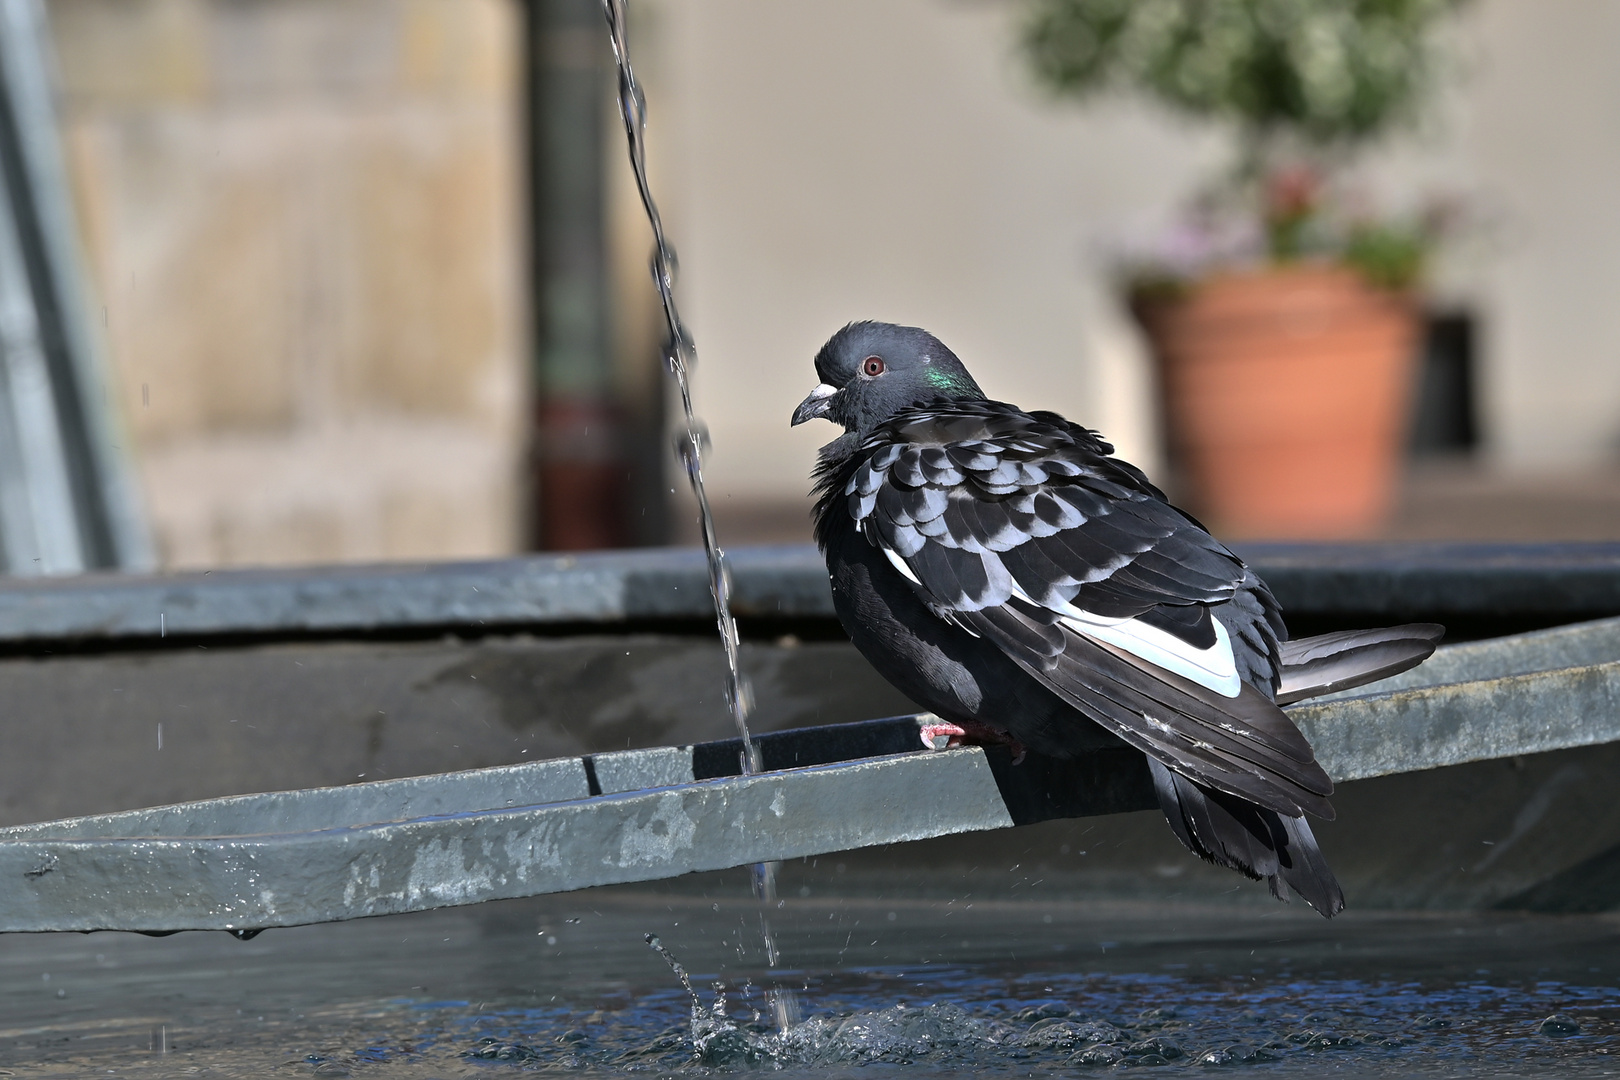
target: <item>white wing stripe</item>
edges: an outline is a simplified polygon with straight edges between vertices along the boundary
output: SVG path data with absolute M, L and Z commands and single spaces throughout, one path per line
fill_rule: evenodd
M 1236 698 L 1241 693 L 1242 683 L 1236 669 L 1235 657 L 1228 633 L 1219 620 L 1212 620 L 1216 636 L 1215 645 L 1201 650 L 1162 630 L 1133 618 L 1111 618 L 1094 615 L 1067 602 L 1059 604 L 1041 603 L 1031 598 L 1014 582 L 1013 593 L 1022 599 L 1057 613 L 1062 624 L 1075 632 L 1121 649 L 1141 659 L 1186 678 L 1225 697 Z
M 900 573 L 911 582 L 920 588 L 922 587 L 920 581 L 901 556 L 884 544 L 879 544 L 878 547 L 896 569 Z
M 1078 634 L 1121 649 L 1149 663 L 1183 677 L 1226 698 L 1238 698 L 1242 688 L 1229 635 L 1219 620 L 1212 620 L 1217 641 L 1207 649 L 1199 649 L 1165 631 L 1134 618 L 1111 618 L 1094 615 L 1067 602 L 1057 605 L 1042 603 L 1030 598 L 993 555 L 985 560 L 992 603 L 1002 588 L 1032 605 L 1044 607 L 1058 614 L 1060 623 Z M 884 544 L 877 545 L 898 572 L 919 588 L 924 587 L 903 556 Z
M 1133 618 L 1120 621 L 1086 619 L 1063 615 L 1059 621 L 1079 634 L 1122 649 L 1150 663 L 1186 678 L 1227 698 L 1237 698 L 1243 686 L 1235 668 L 1235 659 L 1227 630 L 1217 619 L 1213 621 L 1217 641 L 1210 648 L 1201 650 L 1160 629 Z

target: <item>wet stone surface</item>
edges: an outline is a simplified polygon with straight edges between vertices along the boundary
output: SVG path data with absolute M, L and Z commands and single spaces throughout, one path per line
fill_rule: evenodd
M 758 914 L 742 881 L 716 875 L 667 890 L 613 890 L 263 934 L 248 943 L 201 933 L 154 939 L 108 934 L 0 938 L 0 1070 L 26 1076 L 483 1078 L 563 1071 L 595 1075 L 727 1075 L 755 1071 L 800 1075 L 1097 1075 L 1134 1067 L 1240 1076 L 1605 1076 L 1620 1069 L 1620 922 L 1613 917 L 1350 914 L 1330 924 L 1293 908 L 1009 901 L 1002 897 L 792 899 L 772 913 L 789 971 L 778 982 L 799 991 L 804 1020 L 781 1032 L 769 1021 L 769 976 L 758 943 Z M 652 932 L 693 972 L 694 996 L 642 940 Z

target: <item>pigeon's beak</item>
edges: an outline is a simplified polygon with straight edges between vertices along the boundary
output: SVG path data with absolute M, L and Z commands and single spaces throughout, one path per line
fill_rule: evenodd
M 795 410 L 792 417 L 791 426 L 796 426 L 814 418 L 825 417 L 831 408 L 833 397 L 840 392 L 839 388 L 823 383 L 817 385 Z

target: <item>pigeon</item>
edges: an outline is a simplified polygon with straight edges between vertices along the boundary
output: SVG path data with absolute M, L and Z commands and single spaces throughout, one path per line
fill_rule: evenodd
M 1376 680 L 1413 667 L 1431 654 L 1445 631 L 1431 623 L 1290 640 L 1277 601 L 1259 576 L 1094 432 L 1049 411 L 1029 411 L 987 398 L 956 354 L 923 329 L 863 320 L 839 329 L 814 358 L 820 382 L 794 411 L 792 425 L 824 417 L 845 430 L 821 450 L 814 474 L 814 534 L 828 565 L 836 611 L 855 647 L 897 688 L 937 718 L 922 730 L 925 747 L 997 742 L 1060 759 L 1099 745 L 1127 745 L 1145 754 L 1160 805 L 1177 839 L 1200 858 L 1267 883 L 1280 900 L 1284 883 L 1325 917 L 1343 910 L 1344 894 L 1313 837 L 1306 814 L 1333 820 L 1332 782 L 1281 705 Z

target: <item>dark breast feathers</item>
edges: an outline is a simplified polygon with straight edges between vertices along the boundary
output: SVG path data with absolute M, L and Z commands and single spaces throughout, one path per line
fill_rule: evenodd
M 1089 718 L 1183 776 L 1293 818 L 1306 811 L 1331 818 L 1331 784 L 1302 735 L 1272 701 L 1280 672 L 1279 639 L 1286 635 L 1276 604 L 1259 579 L 1194 521 L 1170 505 L 1138 470 L 1110 456 L 1113 450 L 1093 433 L 1049 413 L 1027 413 L 998 402 L 974 401 L 904 411 L 858 442 L 847 436 L 828 447 L 818 471 L 817 539 L 830 551 L 837 532 L 854 529 L 885 556 L 902 587 L 914 589 L 935 616 L 1003 652 L 1041 685 Z M 1006 728 L 1017 737 L 1018 716 L 1008 715 Z

